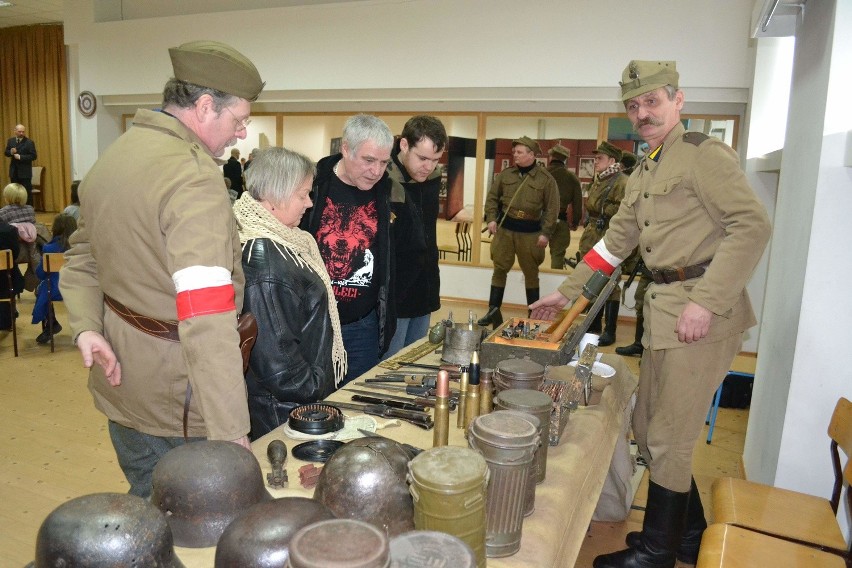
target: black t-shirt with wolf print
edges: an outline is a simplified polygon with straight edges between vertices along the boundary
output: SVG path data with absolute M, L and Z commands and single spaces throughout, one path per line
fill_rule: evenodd
M 334 176 L 330 183 L 316 238 L 320 252 L 330 277 L 337 302 L 341 323 L 350 323 L 365 317 L 377 304 L 379 284 L 374 275 L 378 220 L 375 188 L 365 192 L 344 182 Z

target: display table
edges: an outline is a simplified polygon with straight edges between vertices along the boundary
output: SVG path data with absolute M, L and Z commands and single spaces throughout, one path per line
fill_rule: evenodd
M 521 547 L 517 554 L 502 558 L 488 558 L 487 563 L 490 568 L 527 567 L 533 568 L 554 567 L 563 568 L 573 566 L 592 517 L 609 468 L 618 435 L 624 431 L 624 411 L 637 385 L 637 380 L 619 356 L 604 354 L 601 360 L 616 369 L 616 374 L 602 392 L 599 404 L 572 412 L 559 446 L 548 448 L 547 477 L 536 489 L 535 512 L 524 520 Z M 425 449 L 432 447 L 433 433 L 406 423 L 378 430 L 381 435 Z M 306 463 L 288 456 L 286 467 L 289 479 L 289 489 L 268 489 L 274 497 L 296 496 L 311 497 L 314 489 L 305 490 L 299 485 L 298 469 Z M 279 428 L 253 442 L 252 447 L 265 477 L 271 470 L 266 454 L 267 445 L 274 439 L 282 439 L 289 449 L 300 442 L 286 437 Z M 188 568 L 208 568 L 214 565 L 215 548 L 199 549 L 177 548 L 178 556 Z M 455 427 L 456 415 L 454 411 L 450 416 L 449 444 L 467 447 L 462 430 Z M 337 391 L 328 400 L 349 401 L 351 392 Z M 377 368 L 364 376 L 373 376 L 386 370 Z M 437 362 L 436 355 L 420 361 Z M 353 411 L 345 411 L 346 416 L 353 415 Z

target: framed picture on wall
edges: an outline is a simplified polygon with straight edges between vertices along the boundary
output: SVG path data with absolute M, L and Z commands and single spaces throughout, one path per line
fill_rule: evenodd
M 547 166 L 547 158 L 539 157 L 540 158 L 536 158 L 536 162 L 544 168 L 548 167 Z
M 501 171 L 509 168 L 510 166 L 510 160 L 508 159 L 503 159 L 501 163 Z
M 330 139 L 330 155 L 334 155 L 341 152 L 341 147 L 342 137 L 338 137 Z
M 579 160 L 579 170 L 578 177 L 583 178 L 593 178 L 595 173 L 594 161 L 594 157 L 581 157 Z

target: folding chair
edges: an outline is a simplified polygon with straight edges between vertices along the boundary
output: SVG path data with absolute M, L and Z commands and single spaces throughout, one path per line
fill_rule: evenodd
M 47 277 L 45 282 L 47 286 L 48 296 L 48 330 L 50 330 L 50 336 L 51 352 L 54 352 L 55 345 L 53 329 L 54 323 L 53 295 L 51 273 L 58 273 L 64 264 L 64 253 L 45 253 L 42 259 L 44 271 Z
M 711 444 L 722 392 L 724 384 L 721 384 L 714 395 L 713 402 L 707 416 L 705 424 L 709 425 L 708 433 L 706 443 Z M 754 378 L 754 374 L 735 371 L 729 371 L 726 377 Z
M 14 267 L 14 258 L 10 249 L 5 249 L 0 252 L 0 272 L 5 271 L 7 276 L 6 286 L 9 298 L 0 298 L 0 302 L 6 303 L 10 303 L 10 318 L 12 329 L 14 352 L 15 358 L 19 355 L 18 350 L 16 324 L 17 315 L 16 304 L 16 292 L 14 288 L 12 277 L 12 271 Z
M 452 254 L 456 255 L 459 261 L 468 260 L 469 248 L 466 243 L 468 237 L 464 236 L 467 230 L 469 232 L 470 223 L 457 223 L 455 228 L 456 246 L 455 248 L 450 245 L 442 245 L 438 247 L 439 253 L 439 258 L 445 259 L 447 254 Z

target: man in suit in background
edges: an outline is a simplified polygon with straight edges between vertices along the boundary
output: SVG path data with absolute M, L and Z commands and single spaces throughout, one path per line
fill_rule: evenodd
M 9 170 L 10 183 L 19 183 L 24 186 L 27 191 L 27 205 L 33 205 L 32 190 L 32 162 L 37 159 L 37 154 L 34 142 L 30 139 L 26 137 L 26 127 L 19 123 L 15 128 L 15 136 L 9 138 L 6 145 L 4 154 L 11 159 Z
M 238 200 L 243 191 L 243 167 L 239 160 L 240 156 L 240 152 L 236 147 L 230 150 L 230 158 L 223 166 L 224 177 L 228 178 L 231 182 L 231 186 L 230 189 L 236 191 Z

